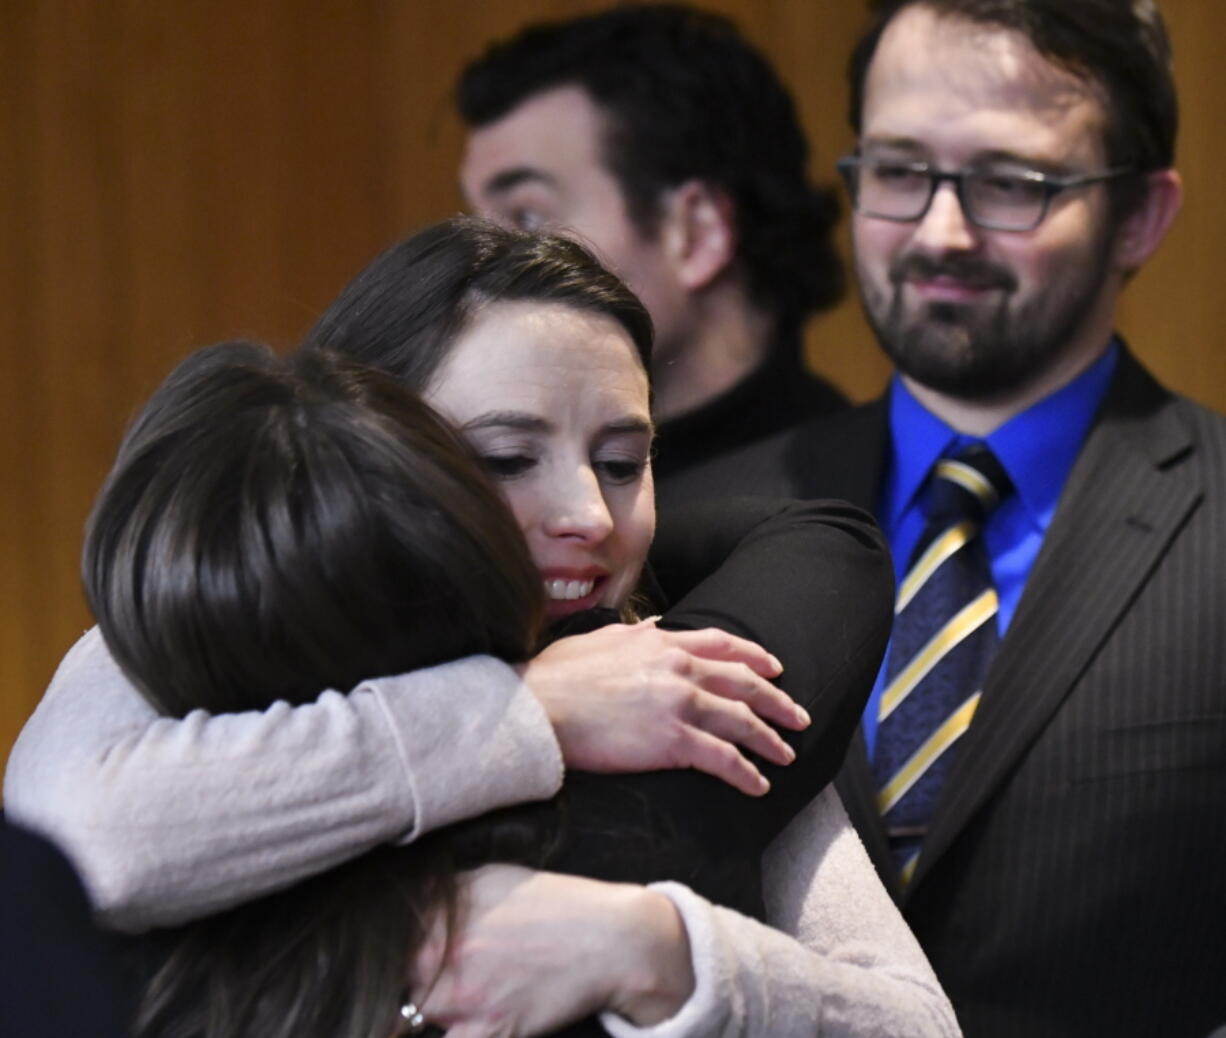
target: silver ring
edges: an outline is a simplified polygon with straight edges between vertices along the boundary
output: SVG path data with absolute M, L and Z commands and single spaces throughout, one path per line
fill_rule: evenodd
M 423 1012 L 411 1001 L 405 1001 L 398 1011 L 403 1025 L 400 1034 L 414 1035 L 422 1033 L 426 1027 L 426 1022 Z

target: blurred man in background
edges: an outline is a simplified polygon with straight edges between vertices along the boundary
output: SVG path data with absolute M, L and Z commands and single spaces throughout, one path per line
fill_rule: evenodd
M 839 210 L 833 194 L 810 183 L 806 169 L 808 149 L 792 100 L 765 59 L 723 17 L 672 4 L 627 7 L 568 21 L 533 25 L 492 47 L 463 71 L 456 88 L 459 111 L 471 134 L 460 174 L 465 195 L 476 212 L 513 227 L 573 231 L 639 294 L 655 320 L 654 405 L 658 426 L 656 476 L 665 479 L 681 469 L 842 406 L 841 394 L 803 366 L 801 329 L 806 318 L 840 299 L 844 273 L 831 237 Z

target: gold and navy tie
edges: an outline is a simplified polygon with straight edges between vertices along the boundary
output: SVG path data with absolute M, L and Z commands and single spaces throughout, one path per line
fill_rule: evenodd
M 988 515 L 1012 488 L 1006 472 L 985 444 L 977 442 L 952 457 L 939 459 L 929 476 L 924 503 L 927 523 L 898 592 L 884 691 L 881 698 L 873 766 L 877 789 L 877 801 L 904 886 L 910 881 L 936 800 L 957 743 L 971 723 L 998 640 L 996 617 L 998 603 L 981 530 Z

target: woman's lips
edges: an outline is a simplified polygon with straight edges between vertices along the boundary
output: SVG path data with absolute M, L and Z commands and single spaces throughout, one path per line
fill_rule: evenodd
M 546 615 L 552 619 L 595 607 L 600 604 L 600 596 L 607 579 L 607 574 L 594 572 L 580 573 L 566 573 L 554 571 L 541 573 L 546 597 Z

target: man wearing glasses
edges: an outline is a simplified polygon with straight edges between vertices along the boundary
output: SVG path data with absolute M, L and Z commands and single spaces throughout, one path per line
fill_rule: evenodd
M 1226 1018 L 1226 899 L 1217 871 L 1226 843 L 1226 420 L 1158 386 L 1113 331 L 1117 301 L 1127 282 L 1156 250 L 1181 204 L 1174 158 L 1176 107 L 1166 32 L 1150 0 L 896 0 L 876 5 L 876 24 L 855 52 L 851 82 L 858 149 L 838 165 L 852 197 L 855 259 L 865 313 L 898 372 L 881 401 L 813 423 L 681 479 L 665 497 L 757 492 L 846 497 L 875 511 L 892 544 L 900 584 L 892 645 L 838 784 L 851 816 L 929 956 L 969 1036 L 1204 1035 Z

